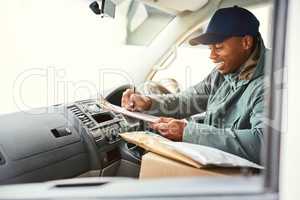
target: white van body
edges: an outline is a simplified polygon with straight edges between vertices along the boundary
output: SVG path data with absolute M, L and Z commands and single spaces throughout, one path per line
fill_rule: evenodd
M 97 97 L 99 93 L 104 94 L 124 84 L 139 85 L 150 79 L 156 81 L 166 78 L 171 74 L 179 81 L 182 90 L 202 79 L 210 72 L 213 66 L 207 58 L 209 50 L 204 47 L 195 48 L 189 47 L 186 41 L 193 36 L 193 32 L 203 29 L 211 16 L 216 9 L 237 4 L 246 7 L 261 17 L 271 22 L 274 2 L 269 0 L 265 1 L 229 0 L 199 0 L 177 1 L 160 0 L 156 1 L 148 0 L 139 1 L 159 10 L 154 12 L 168 13 L 160 19 L 165 21 L 165 25 L 150 39 L 142 34 L 147 34 L 147 27 L 136 32 L 132 31 L 146 20 L 145 8 L 141 8 L 131 26 L 127 26 L 127 22 L 125 16 L 130 8 L 129 1 L 121 0 L 112 1 L 116 4 L 116 14 L 115 19 L 107 17 L 101 18 L 90 11 L 88 7 L 92 0 L 25 0 L 1 0 L 0 5 L 0 23 L 1 27 L 0 48 L 0 62 L 2 75 L 0 85 L 1 94 L 0 117 L 19 112 L 35 112 L 37 108 L 65 104 Z M 103 189 L 83 187 L 69 188 L 70 192 L 57 191 L 53 192 L 49 189 L 57 182 L 51 182 L 23 185 L 0 185 L 0 199 L 74 198 L 123 198 L 145 198 L 149 197 L 158 198 L 216 198 L 241 199 L 245 198 L 266 199 L 295 199 L 300 196 L 298 185 L 300 162 L 297 156 L 300 152 L 297 117 L 300 113 L 298 85 L 300 70 L 297 64 L 297 49 L 300 44 L 299 34 L 300 2 L 296 0 L 288 0 L 287 18 L 285 64 L 283 90 L 281 136 L 279 186 L 279 193 L 273 193 L 265 190 L 260 178 L 249 179 L 249 186 L 248 190 L 226 187 L 227 180 L 204 180 L 197 182 L 202 187 L 199 192 L 194 188 L 184 188 L 185 185 L 192 186 L 197 179 L 189 178 L 178 179 L 179 183 L 174 183 L 173 179 L 144 181 L 112 178 L 114 184 Z M 267 47 L 272 48 L 272 24 L 262 24 L 261 29 Z M 65 183 L 73 182 L 83 183 L 97 181 L 97 179 L 69 179 Z M 158 190 L 168 184 L 174 188 L 162 194 Z M 232 183 L 245 185 L 245 177 L 238 179 L 232 179 Z M 139 42 L 141 45 L 129 44 L 128 36 L 131 32 L 136 38 L 129 42 Z M 213 191 L 220 189 L 225 191 L 226 195 L 216 197 Z M 252 191 L 261 190 L 260 194 L 250 195 Z M 134 187 L 139 189 L 136 195 L 130 196 L 135 192 Z M 267 8 L 270 13 L 266 14 L 263 8 Z M 176 189 L 183 189 L 175 194 Z M 75 142 L 79 138 L 73 138 Z

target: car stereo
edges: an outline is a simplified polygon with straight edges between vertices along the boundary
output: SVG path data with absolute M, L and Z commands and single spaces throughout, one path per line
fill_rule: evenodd
M 111 144 L 115 143 L 120 140 L 119 133 L 124 132 L 128 130 L 128 124 L 123 115 L 114 113 L 114 112 L 105 109 L 100 106 L 96 101 L 92 100 L 84 101 L 77 102 L 68 106 L 67 108 L 74 117 L 76 122 L 73 124 L 77 124 L 76 128 L 78 129 L 82 128 L 86 129 L 87 133 L 93 138 L 96 144 L 100 148 L 107 144 Z

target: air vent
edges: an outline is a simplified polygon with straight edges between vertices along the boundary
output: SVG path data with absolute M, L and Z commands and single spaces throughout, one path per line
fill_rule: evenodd
M 68 108 L 70 109 L 69 110 L 76 116 L 84 115 L 84 113 L 76 106 L 72 106 Z
M 89 128 L 91 128 L 95 126 L 95 123 L 84 113 L 76 106 L 74 105 L 67 108 L 81 121 L 81 122 Z

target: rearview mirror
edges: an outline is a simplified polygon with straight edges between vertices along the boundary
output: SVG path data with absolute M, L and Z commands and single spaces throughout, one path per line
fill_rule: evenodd
M 100 0 L 100 6 L 97 1 L 92 2 L 89 6 L 92 11 L 97 15 L 101 15 L 99 16 L 102 17 L 108 16 L 114 18 L 115 16 L 115 7 L 116 7 L 115 3 L 110 0 Z

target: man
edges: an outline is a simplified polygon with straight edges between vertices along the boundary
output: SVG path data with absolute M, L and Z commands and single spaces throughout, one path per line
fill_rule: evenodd
M 215 69 L 202 81 L 196 85 L 181 93 L 169 95 L 145 96 L 138 94 L 134 94 L 132 90 L 125 91 L 122 98 L 122 106 L 132 111 L 136 111 L 151 112 L 166 117 L 160 117 L 160 120 L 155 123 L 151 124 L 152 128 L 160 132 L 163 136 L 176 141 L 181 141 L 199 144 L 214 147 L 250 160 L 259 163 L 260 159 L 260 152 L 263 141 L 264 83 L 264 60 L 266 51 L 261 37 L 258 30 L 259 22 L 255 16 L 247 10 L 237 6 L 219 9 L 212 17 L 205 33 L 191 40 L 189 44 L 194 45 L 203 44 L 208 46 L 211 52 L 209 57 L 216 65 Z M 206 111 L 204 123 L 188 122 L 182 119 L 189 116 Z

